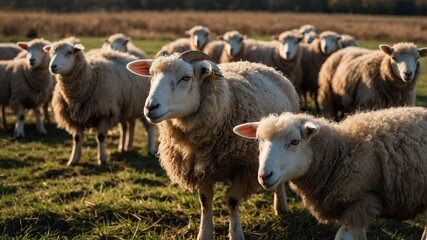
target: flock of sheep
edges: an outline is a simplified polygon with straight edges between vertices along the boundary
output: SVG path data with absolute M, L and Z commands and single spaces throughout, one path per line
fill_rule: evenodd
M 418 58 L 427 56 L 427 48 L 417 49 L 413 43 L 398 43 L 393 46 L 380 45 L 380 50 L 374 51 L 358 47 L 354 38 L 348 35 L 327 31 L 317 34 L 313 26 L 307 25 L 273 36 L 271 42 L 251 39 L 235 30 L 227 32 L 210 42 L 210 29 L 198 25 L 185 32 L 190 38 L 181 38 L 164 46 L 153 59 L 146 59 L 146 54 L 131 43 L 130 38 L 122 34 L 111 35 L 100 48 L 86 52 L 77 38 L 72 37 L 53 43 L 41 39 L 10 45 L 0 45 L 0 101 L 3 125 L 6 129 L 5 107 L 10 106 L 17 118 L 15 137 L 25 137 L 24 126 L 26 110 L 32 109 L 36 118 L 38 132 L 47 135 L 41 111 L 48 117 L 47 105 L 51 103 L 57 125 L 73 135 L 73 146 L 68 165 L 77 164 L 80 159 L 84 130 L 92 127 L 97 130 L 98 160 L 101 165 L 107 163 L 106 138 L 108 131 L 118 124 L 120 131 L 119 151 L 127 151 L 133 144 L 135 122 L 140 119 L 147 131 L 149 154 L 156 154 L 153 123 L 157 125 L 159 136 L 158 155 L 162 166 L 172 181 L 187 189 L 198 191 L 201 208 L 201 221 L 197 239 L 211 239 L 213 235 L 213 209 L 214 183 L 221 181 L 231 180 L 226 201 L 230 216 L 229 239 L 245 239 L 240 220 L 239 203 L 262 187 L 274 191 L 274 209 L 277 215 L 285 215 L 288 211 L 285 184 L 289 180 L 292 189 L 302 197 L 304 204 L 320 222 L 334 222 L 342 225 L 334 239 L 366 239 L 366 227 L 377 217 L 409 219 L 419 215 L 427 216 L 427 109 L 415 106 L 415 86 L 420 70 Z M 320 117 L 299 113 L 302 109 L 306 110 L 308 96 L 314 100 L 317 114 L 325 116 Z M 422 238 L 427 239 L 427 225 Z

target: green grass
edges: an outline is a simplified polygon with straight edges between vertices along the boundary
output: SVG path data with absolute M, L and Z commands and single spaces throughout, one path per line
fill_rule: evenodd
M 199 221 L 199 206 L 197 194 L 184 190 L 171 183 L 159 165 L 156 157 L 147 157 L 146 144 L 146 136 L 140 123 L 138 123 L 134 151 L 120 155 L 116 150 L 118 143 L 118 129 L 113 129 L 108 138 L 108 148 L 110 152 L 110 164 L 106 166 L 96 166 L 96 144 L 94 134 L 89 131 L 85 134 L 83 154 L 79 165 L 75 167 L 65 167 L 71 148 L 71 138 L 65 131 L 57 129 L 54 124 L 47 124 L 48 135 L 43 137 L 37 134 L 33 116 L 29 114 L 26 126 L 26 140 L 16 141 L 12 136 L 12 131 L 0 130 L 0 239 L 188 239 L 193 239 L 197 236 Z M 272 193 L 262 191 L 250 197 L 241 207 L 241 219 L 245 234 L 247 239 L 332 239 L 338 227 L 332 224 L 326 225 L 318 224 L 314 218 L 302 207 L 300 198 L 288 190 L 290 214 L 283 219 L 275 218 L 272 206 L 273 199 Z M 368 239 L 420 239 L 423 227 L 420 219 L 401 223 L 389 220 L 379 220 L 370 225 L 368 231 Z M 214 205 L 214 227 L 216 239 L 225 239 L 228 231 L 228 216 L 224 199 L 227 184 L 217 184 Z M 163 44 L 165 40 L 134 40 L 137 46 L 141 47 L 152 57 Z M 417 88 L 418 98 L 424 99 L 427 94 L 426 84 L 427 80 L 424 74 Z M 99 46 L 103 40 L 99 38 L 84 38 L 80 38 L 88 49 Z M 378 43 L 360 41 L 363 46 L 374 46 Z M 16 121 L 9 111 L 8 118 L 10 125 Z M 424 59 L 422 68 L 427 69 L 426 61 Z M 424 100 L 417 103 L 425 105 Z

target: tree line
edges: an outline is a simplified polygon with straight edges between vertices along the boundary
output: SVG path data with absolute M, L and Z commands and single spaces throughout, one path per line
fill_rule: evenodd
M 337 13 L 379 14 L 400 15 L 427 15 L 427 0 L 68 0 L 64 1 L 50 0 L 9 0 L 5 1 L 0 1 L 0 10 L 29 10 L 53 12 L 82 12 L 103 10 L 108 11 L 151 10 L 191 10 L 214 11 L 234 11 L 238 10 L 251 11 L 281 11 L 304 12 Z

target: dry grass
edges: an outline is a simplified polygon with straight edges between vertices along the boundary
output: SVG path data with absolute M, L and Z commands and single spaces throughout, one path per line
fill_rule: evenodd
M 133 37 L 140 38 L 175 38 L 183 35 L 185 30 L 197 24 L 206 25 L 216 34 L 221 34 L 231 29 L 236 29 L 251 36 L 268 35 L 274 34 L 309 23 L 315 25 L 319 31 L 330 30 L 354 35 L 357 39 L 376 40 L 427 42 L 427 18 L 421 17 L 406 17 L 330 14 L 305 14 L 283 13 L 251 12 L 125 12 L 119 13 L 97 12 L 73 14 L 68 14 L 8 12 L 0 12 L 0 36 L 6 37 L 23 36 L 35 37 L 35 33 L 39 36 L 54 36 L 61 37 L 69 35 L 88 36 L 104 36 L 118 32 L 123 32 Z

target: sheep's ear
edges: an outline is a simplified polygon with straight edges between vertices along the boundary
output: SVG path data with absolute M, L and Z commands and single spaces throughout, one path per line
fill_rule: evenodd
M 272 40 L 279 41 L 279 35 L 272 35 L 271 38 Z
M 426 57 L 427 55 L 427 48 L 421 48 L 419 49 L 418 50 L 421 58 L 422 57 Z
M 201 61 L 195 62 L 194 68 L 195 72 L 195 76 L 198 76 L 198 78 L 203 80 L 209 77 L 213 80 L 217 80 L 223 78 L 223 76 L 220 70 L 217 65 L 210 61 L 209 61 L 203 60 L 205 61 Z
M 154 60 L 150 59 L 145 59 L 141 60 L 136 60 L 131 62 L 127 64 L 126 68 L 131 72 L 135 74 L 140 76 L 149 77 L 151 76 L 150 72 L 150 68 Z
M 217 40 L 224 41 L 225 40 L 223 35 L 219 35 L 218 37 L 217 35 Z
M 233 129 L 233 132 L 238 135 L 245 138 L 252 139 L 256 139 L 256 135 L 257 129 L 259 125 L 259 122 L 249 122 L 251 123 L 247 123 L 235 126 Z
M 297 38 L 297 41 L 300 42 L 304 39 L 304 36 L 303 35 L 299 35 Z
M 124 42 L 125 46 L 131 39 L 130 37 L 127 37 Z
M 339 41 L 343 38 L 340 36 L 338 37 L 337 37 L 336 41 Z
M 379 44 L 379 49 L 383 52 L 388 55 L 391 55 L 393 52 L 393 48 L 390 46 L 386 44 L 381 44 L 380 46 Z
M 185 33 L 187 35 L 191 35 L 191 31 L 189 30 L 185 30 L 184 34 Z
M 17 44 L 20 48 L 24 50 L 28 50 L 28 44 L 25 42 L 18 42 Z
M 51 49 L 51 45 L 47 45 L 43 47 L 43 51 L 47 53 L 49 53 Z
M 301 127 L 301 133 L 304 139 L 307 140 L 312 139 L 310 138 L 314 136 L 319 132 L 320 128 L 320 125 L 316 122 L 308 120 L 303 123 Z
M 75 44 L 74 47 L 74 52 L 76 52 L 84 50 L 86 48 L 81 44 Z

